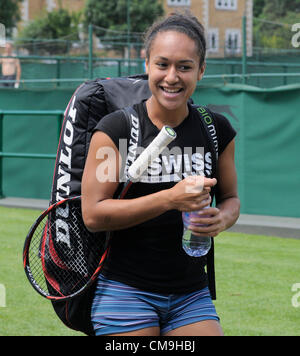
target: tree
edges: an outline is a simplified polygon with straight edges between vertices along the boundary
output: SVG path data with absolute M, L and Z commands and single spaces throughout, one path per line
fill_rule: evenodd
M 300 4 L 300 0 L 254 0 L 254 14 L 259 19 L 254 21 L 254 36 L 255 46 L 258 47 L 282 49 L 292 49 L 291 39 L 293 34 L 291 31 L 291 25 L 299 22 Z
M 258 17 L 262 12 L 266 2 L 266 0 L 254 0 L 253 9 L 253 13 L 254 17 Z
M 278 23 L 266 23 L 262 22 L 257 25 L 255 30 L 257 34 L 256 36 L 258 40 L 257 42 L 257 46 L 266 48 L 281 49 L 293 49 L 291 40 L 293 35 L 291 29 L 291 25 L 295 23 L 299 22 L 299 17 L 296 13 L 292 12 L 288 12 L 284 17 L 277 19 Z
M 80 21 L 80 16 L 76 13 L 71 14 L 65 9 L 60 8 L 60 9 L 48 12 L 43 16 L 29 23 L 20 33 L 18 37 L 18 42 L 32 52 L 33 48 L 32 44 L 29 45 L 26 40 L 28 39 L 33 40 L 48 40 L 39 45 L 39 52 L 53 54 L 57 54 L 66 53 L 68 49 L 68 41 L 63 39 L 67 37 L 68 40 L 79 40 L 78 29 L 78 25 Z
M 127 31 L 127 5 L 130 4 L 130 42 L 141 42 L 141 33 L 159 17 L 164 14 L 163 6 L 160 1 L 156 0 L 104 0 L 88 0 L 84 11 L 85 15 L 85 25 L 91 24 L 96 25 L 95 32 L 102 40 L 108 40 L 118 42 L 122 42 L 126 45 Z
M 276 19 L 287 16 L 288 12 L 292 12 L 299 13 L 300 11 L 300 0 L 254 0 L 254 6 L 253 11 L 255 17 L 262 17 L 270 20 Z
M 19 4 L 24 0 L 0 0 L 0 22 L 4 25 L 6 29 L 7 35 L 11 36 L 12 32 L 12 30 L 20 19 L 20 15 Z

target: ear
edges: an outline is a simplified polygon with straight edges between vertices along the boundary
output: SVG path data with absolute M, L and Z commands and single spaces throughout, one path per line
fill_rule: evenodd
M 205 72 L 206 66 L 206 62 L 204 62 L 204 63 L 200 69 L 199 70 L 198 74 L 198 78 L 197 78 L 199 82 L 201 79 L 202 79 Z
M 149 61 L 147 57 L 145 60 L 145 64 L 146 74 L 149 74 Z

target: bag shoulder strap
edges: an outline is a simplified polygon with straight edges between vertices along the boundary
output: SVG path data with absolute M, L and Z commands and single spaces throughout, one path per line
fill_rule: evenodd
M 136 111 L 132 106 L 129 106 L 121 109 L 125 117 L 127 128 L 127 135 L 129 146 L 127 147 L 126 158 L 124 173 L 123 180 L 119 185 L 115 194 L 116 199 L 120 199 L 122 193 L 125 186 L 126 180 L 127 172 L 131 164 L 135 161 L 137 153 L 137 148 L 141 146 L 141 128 L 140 121 L 138 115 Z
M 131 131 L 132 125 L 133 127 L 132 119 L 133 119 L 131 115 L 135 116 L 134 117 L 134 120 L 138 120 L 139 122 L 139 118 L 138 115 L 136 111 L 132 106 L 129 106 L 122 109 L 122 110 L 125 115 L 127 122 L 128 127 Z M 139 124 L 138 140 L 138 144 L 140 144 L 141 139 L 140 130 L 140 126 Z
M 197 110 L 199 114 L 201 123 L 203 128 L 207 135 L 208 139 L 208 143 L 213 156 L 212 159 L 212 177 L 216 177 L 217 173 L 218 151 L 218 142 L 216 126 L 214 115 L 209 109 L 203 106 L 199 106 L 193 105 Z M 216 286 L 215 277 L 214 254 L 214 240 L 215 239 L 211 238 L 211 247 L 206 257 L 207 262 L 207 266 L 208 284 L 212 300 L 216 300 Z M 212 199 L 215 195 L 215 190 L 213 187 L 212 192 Z
M 126 165 L 126 169 L 128 169 L 130 165 L 134 162 L 136 158 L 137 152 L 136 148 L 141 146 L 141 136 L 142 138 L 141 130 L 141 126 L 139 117 L 136 111 L 132 106 L 129 106 L 122 109 L 122 110 L 125 115 L 127 122 L 128 134 L 129 140 L 129 144 L 130 146 L 130 142 L 133 146 L 133 147 L 128 146 L 128 152 L 129 150 L 132 156 L 129 160 L 127 159 Z
M 201 120 L 200 120 L 206 133 L 209 138 L 209 144 L 211 149 L 212 147 L 212 151 L 215 155 L 216 159 L 217 162 L 218 158 L 218 139 L 217 134 L 216 123 L 214 115 L 215 114 L 206 107 L 193 105 L 197 110 Z
M 129 106 L 122 109 L 121 110 L 123 111 L 125 118 L 127 126 L 127 130 L 129 137 L 130 137 L 132 129 L 135 128 L 135 135 L 134 135 L 136 147 L 139 147 L 141 142 L 141 136 L 139 118 L 137 113 L 134 108 Z M 114 196 L 118 199 L 120 199 L 123 192 L 125 190 L 126 182 L 121 182 L 123 183 L 120 183 Z M 113 231 L 107 231 L 106 234 L 106 248 L 108 245 L 110 240 L 113 236 Z M 125 170 L 128 169 L 129 168 L 128 161 L 128 156 L 129 150 L 127 147 L 127 153 L 126 166 Z M 133 152 L 132 162 L 131 163 L 135 160 L 136 153 L 136 149 L 134 154 Z M 125 175 L 126 174 L 126 170 L 123 174 Z M 131 150 L 131 152 L 133 151 L 135 150 Z

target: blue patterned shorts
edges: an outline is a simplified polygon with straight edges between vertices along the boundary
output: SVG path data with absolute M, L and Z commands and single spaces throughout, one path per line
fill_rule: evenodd
M 100 275 L 97 282 L 97 286 L 91 312 L 92 322 L 96 335 L 106 335 L 127 332 L 150 327 L 160 327 L 161 335 L 179 327 L 201 321 L 208 320 L 219 320 L 216 310 L 207 287 L 199 291 L 187 294 L 172 294 L 168 295 L 155 293 L 146 292 L 116 281 L 110 280 Z

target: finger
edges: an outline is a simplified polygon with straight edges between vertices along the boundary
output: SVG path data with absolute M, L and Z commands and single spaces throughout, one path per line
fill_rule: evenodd
M 209 236 L 213 237 L 217 235 L 221 230 L 219 225 L 217 224 L 211 224 L 213 225 L 199 226 L 191 225 L 187 228 L 189 229 L 193 232 L 192 233 L 198 236 Z
M 215 216 L 219 214 L 220 213 L 220 209 L 219 209 L 215 207 L 210 207 L 197 211 L 198 216 L 201 218 L 201 216 L 207 216 L 207 215 L 211 216 Z
M 212 229 L 212 225 L 201 226 L 197 226 L 193 224 L 188 226 L 188 229 L 192 231 L 193 234 L 203 234 L 200 236 L 210 236 L 210 232 L 211 233 L 217 229 L 214 226 Z
M 214 215 L 207 212 L 206 211 L 210 209 L 203 209 L 203 211 L 201 211 L 201 215 L 197 210 L 198 215 L 193 214 L 193 217 L 191 217 L 190 222 L 195 225 L 198 226 L 204 226 L 218 224 L 220 223 L 220 219 L 218 215 Z
M 206 210 L 205 207 L 209 206 L 211 199 L 208 195 L 208 197 L 203 199 L 203 197 L 201 198 L 197 198 L 192 201 L 190 207 L 190 211 L 197 211 L 197 212 L 202 210 L 202 209 Z
M 196 217 L 190 218 L 190 223 L 196 226 L 205 226 L 214 224 L 216 222 L 214 218 L 209 216 L 207 216 L 202 218 Z
M 205 178 L 204 181 L 204 187 L 212 187 L 216 185 L 217 183 L 217 182 L 216 178 Z
M 201 194 L 207 194 L 211 192 L 211 187 L 206 187 L 202 190 Z
M 214 230 L 216 231 L 212 231 L 208 233 L 206 232 L 203 233 L 193 232 L 193 235 L 201 237 L 205 237 L 209 236 L 211 237 L 215 237 L 221 232 L 218 230 Z

